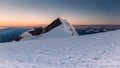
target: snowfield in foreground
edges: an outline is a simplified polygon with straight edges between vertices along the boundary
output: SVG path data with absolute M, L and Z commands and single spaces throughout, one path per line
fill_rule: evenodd
M 30 41 L 24 41 L 8 43 L 1 43 L 0 46 L 0 68 L 120 68 L 120 30 L 116 30 L 118 31 L 114 31 L 103 33 L 91 35 L 81 36 L 68 37 L 52 39 L 45 39 Z

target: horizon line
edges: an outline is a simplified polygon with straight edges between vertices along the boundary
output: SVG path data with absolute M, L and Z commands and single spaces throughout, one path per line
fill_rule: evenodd
M 45 27 L 50 24 L 39 24 L 41 25 L 37 25 L 25 26 L 0 26 L 0 28 L 6 28 L 10 27 L 17 28 L 23 28 L 26 27 L 24 28 L 28 27 L 28 28 L 40 26 Z M 120 25 L 120 24 L 75 24 L 77 25 L 73 24 L 71 25 L 76 26 L 88 26 L 101 25 L 101 26 L 108 25 Z

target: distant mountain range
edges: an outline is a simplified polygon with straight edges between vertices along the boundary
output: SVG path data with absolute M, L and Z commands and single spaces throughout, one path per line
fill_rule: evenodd
M 97 33 L 109 31 L 111 31 L 115 30 L 120 29 L 120 25 L 77 25 L 73 26 L 77 28 L 76 29 L 80 36 L 81 35 L 85 35 Z

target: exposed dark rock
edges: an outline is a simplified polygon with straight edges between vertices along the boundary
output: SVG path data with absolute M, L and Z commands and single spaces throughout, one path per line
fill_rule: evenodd
M 36 36 L 41 34 L 46 33 L 50 31 L 56 27 L 62 24 L 62 23 L 58 17 L 56 20 L 55 20 L 50 24 L 46 27 L 45 28 L 39 27 L 33 28 L 33 30 L 27 32 L 33 36 Z M 19 41 L 23 38 L 25 37 L 19 36 L 16 38 L 15 37 L 15 41 Z
M 33 36 L 40 35 L 40 34 L 48 32 L 54 28 L 60 25 L 61 24 L 62 24 L 60 20 L 59 19 L 59 18 L 55 20 L 50 24 L 46 27 L 44 28 L 40 27 L 34 28 L 34 30 L 33 31 L 29 31 L 29 33 L 33 35 Z
M 34 36 L 42 34 L 44 30 L 42 27 L 37 27 L 36 29 L 35 27 L 33 31 L 30 31 L 28 32 Z
M 15 38 L 15 41 L 19 41 L 23 38 L 20 36 L 19 36 Z
M 58 26 L 61 24 L 62 24 L 60 20 L 59 19 L 59 18 L 55 20 L 49 25 L 45 28 L 44 33 L 45 33 L 49 31 Z

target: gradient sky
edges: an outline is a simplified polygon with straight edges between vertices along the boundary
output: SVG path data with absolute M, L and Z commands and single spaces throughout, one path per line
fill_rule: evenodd
M 75 24 L 83 24 L 87 25 L 94 24 L 120 24 L 120 0 L 0 0 L 0 26 L 31 26 L 44 24 L 48 24 L 52 22 L 52 21 L 58 17 L 62 16 L 67 19 L 70 23 Z

